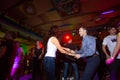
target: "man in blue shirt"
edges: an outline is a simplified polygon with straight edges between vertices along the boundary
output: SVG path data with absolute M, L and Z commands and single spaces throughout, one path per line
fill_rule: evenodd
M 100 61 L 100 59 L 98 55 L 99 55 L 99 54 L 96 49 L 96 41 L 95 37 L 91 36 L 87 34 L 87 29 L 83 27 L 80 27 L 79 30 L 79 35 L 83 38 L 82 43 L 81 49 L 77 51 L 74 52 L 77 53 L 75 56 L 77 59 L 80 58 L 86 58 L 86 65 L 82 75 L 82 80 L 91 80 L 95 73 L 99 65 Z

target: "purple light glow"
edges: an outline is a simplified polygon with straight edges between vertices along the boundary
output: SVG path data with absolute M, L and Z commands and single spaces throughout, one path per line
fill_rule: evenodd
M 102 15 L 112 13 L 116 11 L 112 10 L 109 10 L 111 11 L 108 11 L 101 13 Z
M 11 74 L 10 73 L 11 77 L 14 76 L 14 75 L 16 71 L 19 67 L 19 63 L 20 59 L 19 57 L 16 57 L 14 61 L 14 63 L 12 67 Z

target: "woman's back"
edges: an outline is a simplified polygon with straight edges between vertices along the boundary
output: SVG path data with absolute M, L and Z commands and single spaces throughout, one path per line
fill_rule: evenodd
M 47 51 L 45 55 L 45 56 L 56 57 L 56 53 L 57 49 L 55 45 L 53 44 L 51 40 L 52 40 L 53 37 L 50 37 L 47 44 Z

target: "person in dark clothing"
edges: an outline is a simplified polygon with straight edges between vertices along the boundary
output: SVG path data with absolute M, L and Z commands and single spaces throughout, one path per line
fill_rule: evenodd
M 33 75 L 32 73 L 33 77 L 32 75 L 33 80 L 41 80 L 42 79 L 41 76 L 42 78 L 41 73 L 42 60 L 44 53 L 44 49 L 42 44 L 41 41 L 36 41 L 35 49 L 34 47 L 32 51 L 33 55 Z
M 105 62 L 106 58 L 106 56 L 102 49 L 102 42 L 103 42 L 98 35 L 99 34 L 94 34 L 96 35 L 92 35 L 96 38 L 96 50 L 99 52 L 100 62 L 98 69 L 98 76 L 99 80 L 101 80 L 105 79 L 106 74 L 107 76 L 108 71 L 106 69 L 107 67 Z
M 0 80 L 6 80 L 6 79 L 10 80 L 11 79 L 10 76 L 11 69 L 15 58 L 16 53 L 15 55 L 14 39 L 13 32 L 6 32 L 6 33 L 1 43 L 1 47 L 2 47 L 0 54 Z
M 66 59 L 65 61 L 64 59 L 64 73 L 63 71 L 64 75 L 63 73 L 64 77 L 64 80 L 67 80 L 68 74 L 68 70 L 71 69 L 70 67 L 72 64 L 73 70 L 74 68 L 75 80 L 79 80 L 79 76 L 78 67 L 76 61 L 77 60 L 73 61 L 67 60 L 67 57 L 68 55 L 64 55 L 66 56 L 65 60 Z M 69 39 L 67 44 L 66 42 L 66 46 L 65 44 L 64 46 L 73 50 L 77 49 L 76 48 L 76 46 L 72 43 L 72 39 Z
M 18 80 L 20 78 L 21 74 L 22 72 L 23 74 L 22 70 L 22 66 L 24 57 L 24 51 L 22 47 L 20 47 L 20 43 L 21 42 L 17 41 L 15 43 L 16 52 L 16 56 L 14 60 L 14 63 L 11 70 L 11 76 L 13 80 Z

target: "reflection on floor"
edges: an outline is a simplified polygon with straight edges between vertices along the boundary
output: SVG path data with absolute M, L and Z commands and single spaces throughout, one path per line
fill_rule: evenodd
M 22 76 L 21 75 L 20 80 L 28 80 L 32 79 L 32 74 L 31 73 L 24 76 Z

